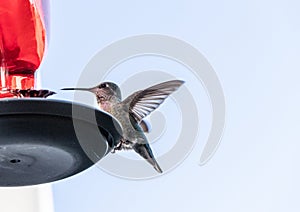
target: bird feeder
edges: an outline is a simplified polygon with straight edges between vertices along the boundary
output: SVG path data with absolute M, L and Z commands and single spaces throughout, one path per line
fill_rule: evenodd
M 48 90 L 36 90 L 35 83 L 35 73 L 39 67 L 45 52 L 46 44 L 47 0 L 0 0 L 0 174 L 0 186 L 16 186 L 33 185 L 51 182 L 72 176 L 90 167 L 108 153 L 116 144 L 120 137 L 119 133 L 121 129 L 117 122 L 110 116 L 92 107 L 65 101 L 44 98 L 55 93 Z M 90 155 L 96 156 L 92 159 Z

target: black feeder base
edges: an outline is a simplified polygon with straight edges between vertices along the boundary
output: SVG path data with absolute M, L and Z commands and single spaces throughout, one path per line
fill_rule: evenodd
M 111 151 L 118 142 L 120 138 L 121 127 L 116 120 L 109 115 L 91 107 L 86 106 L 65 101 L 40 99 L 9 99 L 0 101 L 0 186 L 18 186 L 33 185 L 51 182 L 66 178 L 78 173 L 90 167 Z

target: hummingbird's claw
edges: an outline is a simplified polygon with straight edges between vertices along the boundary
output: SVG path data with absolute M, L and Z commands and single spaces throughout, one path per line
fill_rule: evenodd
M 122 138 L 119 143 L 118 142 L 117 146 L 115 146 L 111 153 L 116 153 L 114 152 L 118 151 L 122 150 L 122 143 L 123 145 Z

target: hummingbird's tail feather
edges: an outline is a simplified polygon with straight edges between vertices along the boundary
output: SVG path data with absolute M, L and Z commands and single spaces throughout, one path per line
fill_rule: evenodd
M 164 173 L 163 172 L 156 160 L 149 145 L 150 144 L 141 144 L 137 143 L 132 147 L 135 152 L 136 152 L 146 160 L 147 160 L 147 162 L 151 164 L 157 172 L 162 173 Z
M 153 166 L 155 170 L 159 173 L 163 173 L 163 171 L 155 159 L 154 160 L 155 162 Z

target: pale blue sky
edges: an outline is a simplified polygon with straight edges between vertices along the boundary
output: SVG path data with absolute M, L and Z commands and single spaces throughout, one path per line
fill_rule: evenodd
M 300 173 L 298 170 L 300 158 L 299 131 L 300 86 L 299 82 L 300 29 L 299 4 L 296 0 L 280 1 L 240 1 L 236 0 L 224 1 L 167 1 L 154 1 L 51 1 L 51 31 L 48 52 L 40 69 L 43 87 L 55 89 L 76 85 L 81 72 L 90 59 L 100 50 L 111 43 L 126 37 L 148 33 L 163 34 L 179 38 L 191 44 L 201 52 L 214 68 L 220 79 L 225 93 L 227 111 L 226 127 L 220 147 L 212 159 L 203 167 L 197 165 L 204 144 L 199 141 L 186 160 L 172 172 L 154 179 L 141 181 L 127 180 L 112 176 L 94 167 L 77 176 L 55 183 L 53 187 L 56 212 L 71 212 L 126 211 L 137 212 L 168 211 L 215 212 L 226 211 L 235 212 L 246 211 L 266 212 L 299 211 L 300 207 L 298 202 Z M 60 94 L 57 98 L 72 98 L 72 94 Z M 201 113 L 205 114 L 209 108 L 205 105 Z M 160 66 L 159 62 L 153 66 Z M 200 122 L 206 123 L 207 119 Z

